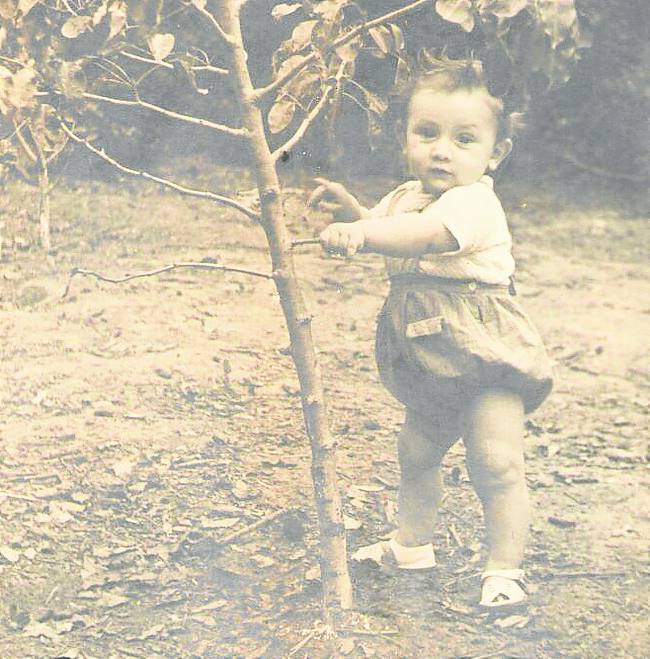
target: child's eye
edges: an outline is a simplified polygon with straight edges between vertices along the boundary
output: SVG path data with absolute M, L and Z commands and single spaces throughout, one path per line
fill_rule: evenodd
M 470 144 L 476 141 L 474 135 L 469 133 L 461 133 L 457 138 L 458 141 L 463 144 Z
M 433 127 L 421 127 L 415 131 L 418 136 L 424 139 L 435 139 L 438 135 L 438 131 Z

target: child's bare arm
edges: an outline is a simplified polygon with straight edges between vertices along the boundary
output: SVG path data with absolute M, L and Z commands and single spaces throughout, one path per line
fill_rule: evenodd
M 433 252 L 447 252 L 457 250 L 459 246 L 455 238 L 440 220 L 429 215 L 425 220 L 420 213 L 412 212 L 392 216 L 387 223 L 379 218 L 366 219 L 350 223 L 334 223 L 321 233 L 320 239 L 324 249 L 343 253 L 350 256 L 361 250 L 368 252 L 380 253 L 388 256 L 411 257 Z
M 311 194 L 306 204 L 307 208 L 314 208 L 318 206 L 322 211 L 331 213 L 336 221 L 351 222 L 368 218 L 370 214 L 369 210 L 360 204 L 356 198 L 341 184 L 322 178 L 315 178 L 319 185 Z
M 440 219 L 429 216 L 425 220 L 419 212 L 411 212 L 392 216 L 389 222 L 385 222 L 373 220 L 363 220 L 359 222 L 365 236 L 363 251 L 375 252 L 390 256 L 414 257 L 427 253 L 436 252 L 440 253 L 454 251 L 459 247 L 455 238 Z

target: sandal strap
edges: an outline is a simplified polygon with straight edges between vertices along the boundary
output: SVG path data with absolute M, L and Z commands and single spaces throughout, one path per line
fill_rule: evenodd
M 521 569 L 496 569 L 494 570 L 487 570 L 482 573 L 481 578 L 482 581 L 490 577 L 494 577 L 507 579 L 518 582 L 525 582 L 525 572 Z

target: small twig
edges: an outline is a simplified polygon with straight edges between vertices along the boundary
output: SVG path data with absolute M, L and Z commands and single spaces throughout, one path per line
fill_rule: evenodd
M 47 606 L 50 602 L 59 588 L 57 584 L 50 592 L 45 601 L 44 602 L 44 606 Z
M 68 136 L 78 143 L 83 145 L 101 158 L 121 171 L 128 174 L 135 175 L 160 184 L 175 190 L 183 194 L 207 199 L 237 209 L 251 219 L 257 222 L 260 220 L 260 216 L 247 206 L 229 197 L 208 191 L 191 188 L 168 179 L 151 174 L 146 171 L 133 169 L 121 163 L 106 153 L 103 148 L 99 148 L 95 146 L 88 140 L 79 136 L 71 130 L 65 122 L 61 120 L 60 124 Z
M 287 656 L 291 657 L 303 648 L 320 630 L 316 628 L 310 631 L 305 638 L 304 638 L 289 651 Z
M 135 100 L 122 99 L 96 94 L 89 92 L 84 92 L 82 97 L 92 100 L 100 101 L 121 106 L 140 107 L 160 114 L 166 117 L 212 129 L 231 135 L 241 137 L 246 136 L 246 130 L 243 128 L 234 127 L 210 121 L 210 120 L 180 113 L 174 111 L 143 100 L 139 98 Z
M 243 528 L 224 537 L 217 542 L 220 544 L 226 544 L 231 542 L 246 534 L 255 530 L 266 524 L 271 522 L 281 516 L 286 514 L 291 511 L 286 509 L 285 510 L 281 510 L 268 514 L 255 522 Z
M 192 3 L 193 8 L 207 19 L 212 25 L 215 31 L 218 35 L 221 38 L 228 44 L 232 46 L 235 45 L 236 41 L 233 35 L 227 34 L 221 25 L 212 13 L 205 8 L 200 6 L 195 3 Z
M 213 270 L 239 273 L 271 280 L 273 279 L 272 275 L 256 271 L 240 268 L 208 263 L 181 262 L 167 265 L 153 270 L 115 278 L 108 277 L 97 272 L 78 268 L 73 268 L 67 285 L 62 297 L 63 299 L 68 295 L 72 280 L 76 274 L 87 276 L 91 276 L 101 281 L 117 284 L 126 282 L 135 279 L 153 276 L 174 270 L 183 268 Z
M 399 635 L 400 631 L 396 629 L 374 630 L 361 630 L 353 629 L 343 628 L 338 631 L 345 634 L 360 636 L 388 636 Z
M 568 498 L 576 503 L 580 505 L 585 505 L 585 502 L 581 500 L 569 493 L 563 490 L 562 489 L 562 493 Z
M 171 70 L 175 69 L 172 63 L 165 61 L 160 61 L 149 58 L 125 51 L 120 51 L 120 55 L 132 60 L 148 64 L 160 66 Z M 192 71 L 205 71 L 220 75 L 227 75 L 231 72 L 227 69 L 207 64 L 202 64 L 200 65 L 196 65 L 189 67 Z
M 448 530 L 451 537 L 453 539 L 455 543 L 458 547 L 462 547 L 464 545 L 463 544 L 459 538 L 455 527 L 452 523 L 448 526 Z
M 40 503 L 38 499 L 27 495 L 15 494 L 4 490 L 0 490 L 0 496 L 2 496 L 13 499 L 26 501 Z
M 481 572 L 472 572 L 472 573 L 454 578 L 446 582 L 443 586 L 443 591 L 453 584 L 458 583 L 465 580 L 477 577 Z
M 495 650 L 489 653 L 485 654 L 472 656 L 470 659 L 489 659 L 497 655 L 502 653 L 511 643 L 507 642 Z
M 336 78 L 336 83 L 328 87 L 323 93 L 320 99 L 303 120 L 291 138 L 273 152 L 271 156 L 275 162 L 282 157 L 284 153 L 288 153 L 302 139 L 309 128 L 319 116 L 325 107 L 336 86 L 340 83 L 340 79 L 344 69 L 344 65 L 340 66 L 339 73 Z
M 441 504 L 440 509 L 440 510 L 451 515 L 457 519 L 465 524 L 467 524 L 467 520 L 461 515 L 450 509 L 442 505 Z
M 571 154 L 564 154 L 563 158 L 577 167 L 583 170 L 602 176 L 614 179 L 623 180 L 639 183 L 646 183 L 650 182 L 650 178 L 645 176 L 635 175 L 612 171 L 595 166 L 589 165 L 583 162 L 575 156 Z
M 23 126 L 27 123 L 31 134 L 33 139 L 33 132 L 31 131 L 31 127 L 28 122 L 25 121 L 18 125 L 14 122 L 15 130 L 15 135 L 24 151 L 30 160 L 34 163 L 38 162 L 38 157 L 30 147 L 22 133 Z
M 306 245 L 316 245 L 320 244 L 320 238 L 312 238 L 310 239 L 299 239 L 291 241 L 291 248 Z
M 603 572 L 581 571 L 575 572 L 552 572 L 543 576 L 546 578 L 599 578 L 622 577 L 628 576 L 626 572 Z

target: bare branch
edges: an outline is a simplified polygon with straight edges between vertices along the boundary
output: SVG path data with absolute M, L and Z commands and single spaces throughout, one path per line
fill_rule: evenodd
M 291 248 L 308 245 L 317 245 L 321 242 L 319 238 L 311 238 L 307 239 L 296 239 L 291 242 Z
M 288 82 L 303 69 L 310 64 L 314 62 L 325 53 L 328 53 L 349 42 L 359 35 L 374 27 L 395 19 L 405 14 L 415 10 L 427 4 L 430 4 L 431 0 L 417 0 L 399 9 L 391 11 L 381 16 L 366 22 L 354 28 L 329 44 L 324 51 L 314 52 L 308 55 L 304 56 L 302 60 L 288 70 L 284 74 L 267 85 L 256 89 L 252 100 L 256 102 L 280 88 Z
M 136 279 L 154 276 L 182 268 L 208 270 L 238 273 L 265 279 L 273 280 L 272 275 L 252 270 L 241 268 L 221 265 L 205 262 L 180 262 L 171 264 L 152 270 L 113 278 L 94 271 L 77 268 L 73 268 L 70 274 L 69 279 L 64 292 L 61 297 L 64 298 L 68 295 L 73 278 L 77 275 L 90 276 L 95 278 L 100 281 L 116 284 L 127 282 Z
M 235 45 L 236 41 L 232 35 L 226 33 L 214 15 L 204 7 L 199 6 L 195 3 L 191 3 L 195 10 L 210 22 L 218 36 L 231 46 Z
M 223 133 L 239 137 L 243 137 L 247 134 L 245 129 L 233 127 L 221 124 L 205 119 L 179 113 L 167 109 L 140 99 L 132 100 L 115 98 L 96 94 L 89 92 L 84 92 L 83 97 L 94 100 L 110 103 L 110 104 L 144 108 L 171 118 L 185 122 L 213 129 Z
M 172 63 L 165 61 L 159 61 L 132 53 L 125 51 L 120 51 L 120 55 L 132 60 L 148 64 L 160 66 L 170 70 L 175 69 Z M 227 75 L 230 73 L 228 69 L 215 66 L 208 64 L 190 66 L 192 71 L 204 71 L 220 75 Z
M 86 139 L 79 136 L 70 129 L 65 122 L 60 121 L 61 126 L 68 136 L 76 142 L 83 145 L 91 151 L 121 171 L 132 175 L 136 175 L 151 181 L 158 183 L 175 190 L 183 194 L 208 199 L 224 205 L 238 210 L 254 221 L 259 222 L 261 217 L 252 209 L 244 205 L 229 197 L 208 191 L 191 188 L 162 177 L 157 176 L 145 171 L 133 169 L 124 165 L 105 153 L 103 149 L 95 146 Z
M 69 141 L 69 137 L 66 135 L 65 139 L 62 141 L 61 145 L 50 154 L 46 159 L 46 165 L 56 160 L 66 147 Z
M 327 88 L 323 93 L 321 98 L 303 120 L 292 137 L 274 151 L 271 156 L 275 163 L 285 153 L 290 151 L 304 136 L 307 131 L 324 109 L 330 97 L 340 82 L 343 73 L 345 68 L 345 64 L 341 64 L 334 83 Z
M 22 148 L 30 160 L 34 163 L 38 162 L 38 157 L 36 153 L 32 150 L 22 133 L 22 129 L 26 122 L 24 122 L 18 125 L 14 122 L 15 134 Z M 31 128 L 28 124 L 28 127 L 31 133 Z

